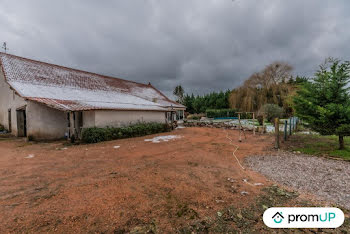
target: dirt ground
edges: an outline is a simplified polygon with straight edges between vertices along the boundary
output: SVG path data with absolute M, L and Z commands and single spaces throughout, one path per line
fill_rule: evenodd
M 269 156 L 257 156 L 245 158 L 250 167 L 266 176 L 272 180 L 290 187 L 316 195 L 318 198 L 333 202 L 336 206 L 340 206 L 350 210 L 350 162 L 339 160 L 335 160 L 307 155 L 295 154 L 288 152 L 279 152 L 275 155 Z
M 126 231 L 141 232 L 145 226 L 164 232 L 174 232 L 204 217 L 216 216 L 218 211 L 228 206 L 243 207 L 251 204 L 261 192 L 261 188 L 271 184 L 261 174 L 248 170 L 242 170 L 232 153 L 234 148 L 226 137 L 226 132 L 240 148 L 236 153 L 239 161 L 243 162 L 244 157 L 248 155 L 264 155 L 273 147 L 273 137 L 247 134 L 248 139 L 238 144 L 238 131 L 206 128 L 184 128 L 163 135 L 179 135 L 183 138 L 157 143 L 143 141 L 159 135 L 114 141 L 91 145 L 64 146 L 63 142 L 41 143 L 26 143 L 20 139 L 0 139 L 0 233 L 13 232 L 41 232 L 80 233 L 93 232 L 121 233 Z

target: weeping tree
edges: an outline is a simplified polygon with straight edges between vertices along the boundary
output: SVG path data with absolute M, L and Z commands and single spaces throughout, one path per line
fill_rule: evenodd
M 292 77 L 291 73 L 293 68 L 289 64 L 282 62 L 275 62 L 265 67 L 262 71 L 253 74 L 246 80 L 242 86 L 232 90 L 229 99 L 231 109 L 232 108 L 239 109 L 240 111 L 255 112 L 261 109 L 263 105 L 270 103 L 271 104 L 275 104 L 284 108 L 289 115 L 292 112 L 290 98 L 295 93 L 295 85 L 291 81 Z
M 181 85 L 177 85 L 179 86 L 176 86 L 173 92 L 173 93 L 177 98 L 177 100 L 176 101 L 182 104 L 183 104 L 184 100 L 184 90 Z
M 350 68 L 350 61 L 342 62 L 336 59 L 327 59 L 325 63 L 321 65 L 319 70 L 316 72 L 315 77 L 311 79 L 311 82 L 306 82 L 302 84 L 302 87 L 294 98 L 294 102 L 296 114 L 307 122 L 314 131 L 318 132 L 322 135 L 337 135 L 339 138 L 339 148 L 344 150 L 344 137 L 350 135 L 350 105 L 349 94 Z

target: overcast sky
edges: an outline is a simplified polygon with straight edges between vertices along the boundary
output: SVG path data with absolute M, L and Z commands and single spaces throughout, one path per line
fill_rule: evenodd
M 261 70 L 265 65 L 278 60 L 290 63 L 294 68 L 294 74 L 305 75 L 312 75 L 324 59 L 329 56 L 350 60 L 350 2 L 345 0 L 330 1 L 314 0 L 223 0 L 119 0 L 111 1 L 81 0 L 0 0 L 0 42 L 6 41 L 12 54 L 98 73 L 119 77 L 144 83 L 150 82 L 168 95 L 180 83 L 188 93 L 192 92 L 200 94 L 208 92 L 235 88 L 252 73 Z

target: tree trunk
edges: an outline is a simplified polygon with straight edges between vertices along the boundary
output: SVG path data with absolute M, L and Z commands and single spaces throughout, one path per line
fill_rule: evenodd
M 344 140 L 344 136 L 339 136 L 339 149 L 341 150 L 345 149 Z

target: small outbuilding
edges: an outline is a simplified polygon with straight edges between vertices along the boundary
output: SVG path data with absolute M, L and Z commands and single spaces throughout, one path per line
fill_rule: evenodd
M 171 100 L 150 84 L 143 84 L 118 78 L 111 77 L 46 63 L 3 53 L 0 54 L 0 123 L 14 135 L 20 137 L 30 137 L 34 139 L 57 139 L 74 136 L 79 137 L 83 128 L 94 127 L 117 127 L 124 126 L 139 122 L 153 122 L 166 123 L 170 121 L 183 119 L 185 106 Z

